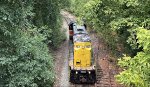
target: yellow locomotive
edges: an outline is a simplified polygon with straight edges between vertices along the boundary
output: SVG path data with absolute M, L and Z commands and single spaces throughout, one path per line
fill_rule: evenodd
M 73 37 L 73 41 L 70 41 L 70 56 L 69 60 L 70 76 L 70 82 L 75 83 L 94 83 L 96 82 L 96 78 L 95 63 L 93 56 L 91 40 L 84 26 L 77 26 L 73 28 L 73 33 L 74 31 Z

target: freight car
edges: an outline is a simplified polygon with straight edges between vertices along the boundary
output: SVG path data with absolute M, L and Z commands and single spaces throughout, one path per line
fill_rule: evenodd
M 95 63 L 93 55 L 92 48 L 91 40 L 84 26 L 79 26 L 75 25 L 73 29 L 73 37 L 71 42 L 72 42 L 70 46 L 70 56 L 69 61 L 70 77 L 70 82 L 75 83 L 95 83 L 96 81 L 96 74 Z

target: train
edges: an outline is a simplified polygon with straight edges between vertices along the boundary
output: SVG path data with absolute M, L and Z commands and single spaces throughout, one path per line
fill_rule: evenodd
M 69 81 L 72 83 L 95 83 L 96 81 L 96 65 L 95 60 L 93 54 L 91 39 L 87 31 L 85 26 L 83 25 L 77 25 L 77 23 L 75 22 L 70 22 L 68 26 L 69 26 L 69 56 L 70 54 L 69 59 Z

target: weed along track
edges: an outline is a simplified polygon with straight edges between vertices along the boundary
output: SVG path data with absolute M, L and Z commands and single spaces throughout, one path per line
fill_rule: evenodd
M 69 49 L 70 51 L 72 47 L 71 42 L 69 42 L 68 37 L 67 41 L 65 41 L 55 55 L 56 61 L 55 67 L 57 69 L 55 70 L 57 75 L 56 77 L 56 81 L 54 87 L 124 87 L 120 85 L 119 85 L 115 82 L 114 75 L 118 73 L 118 70 L 115 68 L 113 67 L 115 66 L 108 61 L 110 56 L 109 57 L 109 52 L 105 46 L 101 39 L 99 39 L 95 33 L 89 33 L 92 40 L 91 39 L 93 51 L 93 55 L 95 59 L 96 63 L 96 83 L 94 84 L 77 84 L 69 82 L 69 59 L 72 54 L 69 53 Z M 69 36 L 69 32 L 68 25 L 71 21 L 75 21 L 76 18 L 72 15 L 65 11 L 61 11 L 61 13 L 63 17 L 63 27 L 67 30 L 66 35 Z

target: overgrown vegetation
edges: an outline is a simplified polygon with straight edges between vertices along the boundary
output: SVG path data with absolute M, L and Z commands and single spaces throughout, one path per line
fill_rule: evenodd
M 58 7 L 62 5 L 65 3 L 63 3 L 58 0 L 52 1 L 54 0 L 42 0 L 44 1 L 39 0 L 35 0 L 33 7 L 34 6 L 33 12 L 35 13 L 34 19 L 33 17 L 33 24 L 37 26 L 39 28 L 39 32 L 45 36 L 47 37 L 45 38 L 47 38 L 45 42 L 50 45 L 52 49 L 56 49 L 61 43 L 63 39 L 64 41 L 65 37 L 66 36 L 62 36 L 63 34 L 63 32 L 61 32 L 61 28 L 60 30 L 62 23 L 62 22 L 60 14 L 60 7 Z
M 118 51 L 124 53 L 128 57 L 124 57 L 123 60 L 119 60 L 119 65 L 123 67 L 125 70 L 117 76 L 118 81 L 130 87 L 130 86 L 137 87 L 149 87 L 150 85 L 150 77 L 149 79 L 150 74 L 149 72 L 150 68 L 150 64 L 149 59 L 150 61 L 150 55 L 149 51 L 150 49 L 149 44 L 150 46 L 150 40 L 149 35 L 150 35 L 149 31 L 150 27 L 150 4 L 149 6 L 150 0 L 71 0 L 72 2 L 71 9 L 70 7 L 71 12 L 74 12 L 80 18 L 85 18 L 87 24 L 93 27 L 93 28 L 99 35 L 101 37 L 106 41 L 109 47 L 110 48 L 114 51 L 115 49 L 116 53 Z
M 137 55 L 133 58 L 126 56 L 122 59 L 119 61 L 119 65 L 125 69 L 124 71 L 120 73 L 121 74 L 117 76 L 117 78 L 121 83 L 125 84 L 130 87 L 130 86 L 135 87 L 150 87 L 150 71 L 149 73 L 150 67 L 150 31 L 147 30 L 142 28 L 138 28 L 136 29 L 137 35 L 138 42 L 137 40 L 138 44 L 139 42 L 139 47 L 142 47 L 143 49 L 143 51 L 137 53 Z
M 1 0 L 0 3 L 0 87 L 51 87 L 53 84 L 55 76 L 54 74 L 53 65 L 53 59 L 50 53 L 49 52 L 49 47 L 53 49 L 56 49 L 66 37 L 62 34 L 60 29 L 61 27 L 60 9 L 59 5 L 63 4 L 58 0 Z

